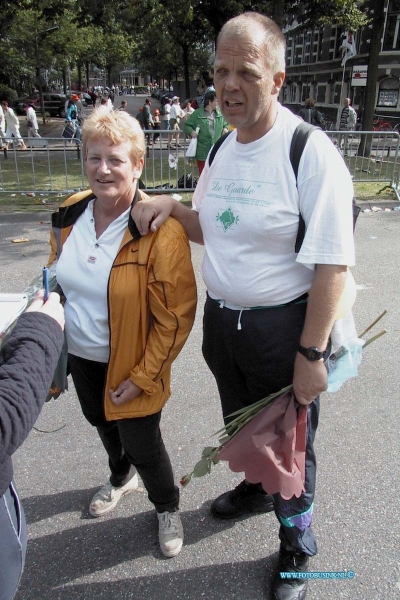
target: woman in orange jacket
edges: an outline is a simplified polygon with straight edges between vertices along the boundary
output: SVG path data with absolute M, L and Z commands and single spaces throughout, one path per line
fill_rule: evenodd
M 183 530 L 178 511 L 179 491 L 175 484 L 171 464 L 162 440 L 160 428 L 161 411 L 170 394 L 171 365 L 186 341 L 194 320 L 196 304 L 196 288 L 186 233 L 176 220 L 171 219 L 152 236 L 141 237 L 130 215 L 131 207 L 146 197 L 136 185 L 142 171 L 145 148 L 144 134 L 136 120 L 124 112 L 95 111 L 83 126 L 83 148 L 86 170 L 91 190 L 71 196 L 53 216 L 51 239 L 52 249 L 50 263 L 57 259 L 57 279 L 66 298 L 65 308 L 69 366 L 84 416 L 96 428 L 107 452 L 111 474 L 109 482 L 94 495 L 89 507 L 91 516 L 98 517 L 110 512 L 122 497 L 138 487 L 138 473 L 158 514 L 160 547 L 164 555 L 170 557 L 180 553 L 183 541 Z

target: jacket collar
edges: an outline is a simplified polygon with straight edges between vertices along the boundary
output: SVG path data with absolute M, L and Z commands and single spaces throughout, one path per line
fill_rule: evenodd
M 85 211 L 88 204 L 95 196 L 90 190 L 87 196 L 76 202 L 70 205 L 60 207 L 59 211 L 52 214 L 52 227 L 64 228 L 72 226 L 83 213 Z M 137 228 L 135 223 L 132 218 L 131 213 L 129 213 L 128 228 L 133 239 L 136 240 L 142 237 Z M 132 207 L 142 199 L 139 189 L 139 185 L 138 182 L 132 203 Z

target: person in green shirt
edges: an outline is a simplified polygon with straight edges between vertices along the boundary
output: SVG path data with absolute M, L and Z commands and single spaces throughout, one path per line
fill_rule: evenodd
M 204 107 L 195 110 L 188 118 L 185 124 L 185 133 L 190 136 L 197 139 L 197 143 L 196 158 L 200 176 L 204 166 L 209 152 L 211 148 L 223 134 L 228 131 L 229 126 L 218 107 L 218 102 L 215 91 L 210 91 L 206 93 L 204 101 Z M 195 128 L 199 128 L 198 133 Z

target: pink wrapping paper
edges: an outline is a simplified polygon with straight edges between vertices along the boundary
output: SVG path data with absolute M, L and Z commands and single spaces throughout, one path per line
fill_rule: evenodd
M 307 413 L 307 407 L 297 404 L 292 391 L 279 396 L 268 405 L 228 442 L 224 446 L 218 455 L 218 459 L 228 461 L 230 469 L 235 472 L 244 472 L 246 480 L 252 483 L 261 483 L 265 491 L 270 494 L 279 493 L 285 499 L 289 499 L 294 496 L 299 497 L 304 490 Z

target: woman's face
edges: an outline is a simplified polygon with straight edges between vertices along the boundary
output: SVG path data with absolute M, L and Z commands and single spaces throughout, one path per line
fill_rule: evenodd
M 124 142 L 117 144 L 112 144 L 108 139 L 87 140 L 87 153 L 85 162 L 87 175 L 90 187 L 97 198 L 101 201 L 109 201 L 116 202 L 122 200 L 128 205 L 132 202 L 135 183 L 142 173 L 143 163 L 143 159 L 140 159 L 136 165 L 133 165 L 129 154 L 130 146 L 130 142 Z

